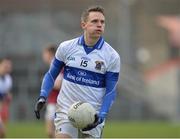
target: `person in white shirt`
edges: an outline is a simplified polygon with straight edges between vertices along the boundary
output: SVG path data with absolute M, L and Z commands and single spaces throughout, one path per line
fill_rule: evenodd
M 103 128 L 105 119 L 110 108 L 115 98 L 116 94 L 116 86 L 118 81 L 120 69 L 120 57 L 118 53 L 106 42 L 102 36 L 105 26 L 105 18 L 104 9 L 100 6 L 94 6 L 89 8 L 84 11 L 81 17 L 81 26 L 84 31 L 83 35 L 74 39 L 63 42 L 60 44 L 56 52 L 55 57 L 48 72 L 45 74 L 43 82 L 41 87 L 40 96 L 35 106 L 35 113 L 37 118 L 40 118 L 40 111 L 44 105 L 55 80 L 62 68 L 64 68 L 64 74 L 63 81 L 60 92 L 57 99 L 56 118 L 55 116 L 56 138 L 74 138 L 83 137 L 87 137 L 100 138 L 102 133 Z M 73 103 L 78 101 L 87 102 L 91 104 L 95 108 L 97 112 L 94 123 L 89 125 L 85 129 L 79 130 L 72 126 L 67 116 L 67 112 L 69 108 Z

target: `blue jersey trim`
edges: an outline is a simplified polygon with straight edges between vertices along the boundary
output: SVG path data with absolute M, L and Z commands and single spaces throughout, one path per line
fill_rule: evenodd
M 64 71 L 64 79 L 71 82 L 81 85 L 93 87 L 98 88 L 104 88 L 105 86 L 105 74 L 98 73 L 82 69 L 73 67 L 65 66 Z
M 119 73 L 117 72 L 108 72 L 110 71 L 106 72 L 106 80 L 109 80 L 118 81 L 119 75 Z
M 96 44 L 92 47 L 87 46 L 84 39 L 84 35 L 83 35 L 79 37 L 78 42 L 79 45 L 82 45 L 86 53 L 88 54 L 94 50 L 95 49 L 101 49 L 104 43 L 104 40 L 102 36 L 100 37 Z

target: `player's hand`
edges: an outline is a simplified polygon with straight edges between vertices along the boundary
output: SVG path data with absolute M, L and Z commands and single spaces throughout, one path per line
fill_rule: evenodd
M 101 124 L 104 120 L 104 118 L 99 117 L 96 113 L 95 115 L 95 119 L 94 123 L 90 124 L 86 127 L 82 129 L 82 131 L 86 131 L 90 130 L 94 128 L 99 124 Z
M 39 97 L 38 101 L 36 102 L 34 110 L 36 118 L 39 119 L 40 119 L 40 110 L 44 107 L 46 100 L 44 97 Z

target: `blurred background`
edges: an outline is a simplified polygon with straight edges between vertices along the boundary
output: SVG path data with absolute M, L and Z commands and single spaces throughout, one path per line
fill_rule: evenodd
M 105 8 L 106 20 L 106 28 L 104 36 L 107 42 L 117 50 L 121 57 L 121 76 L 118 87 L 118 94 L 115 102 L 109 114 L 103 137 L 180 137 L 180 0 L 85 0 L 16 0 L 0 0 L 0 57 L 8 57 L 12 59 L 13 65 L 13 70 L 12 74 L 13 80 L 13 87 L 12 91 L 13 97 L 10 109 L 10 118 L 7 127 L 7 137 L 46 137 L 44 132 L 43 120 L 39 121 L 36 120 L 33 112 L 35 103 L 39 93 L 42 76 L 48 68 L 42 63 L 42 51 L 48 44 L 53 43 L 58 44 L 64 41 L 81 35 L 82 31 L 80 27 L 80 20 L 81 12 L 86 8 L 92 5 L 100 5 Z M 41 131 L 42 133 L 36 133 L 32 131 L 31 136 L 26 134 L 18 133 L 18 125 L 22 126 L 24 132 L 25 128 L 32 127 L 32 128 L 38 127 L 37 131 Z M 117 128 L 111 132 L 109 126 Z

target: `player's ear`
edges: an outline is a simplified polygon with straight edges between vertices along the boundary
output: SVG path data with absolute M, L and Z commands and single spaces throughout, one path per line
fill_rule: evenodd
M 86 27 L 86 23 L 83 21 L 81 21 L 81 25 L 82 29 L 85 29 Z

